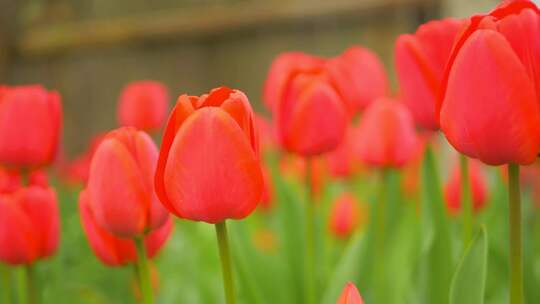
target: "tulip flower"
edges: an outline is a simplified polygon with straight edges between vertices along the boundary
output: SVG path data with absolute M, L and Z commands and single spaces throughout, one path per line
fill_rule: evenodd
M 261 198 L 260 206 L 262 210 L 266 212 L 270 211 L 273 207 L 274 203 L 274 190 L 272 181 L 270 173 L 268 169 L 264 167 L 262 169 L 264 183 L 264 187 L 263 192 Z
M 328 60 L 326 67 L 330 78 L 338 93 L 355 112 L 363 109 L 376 99 L 385 96 L 388 92 L 388 83 L 387 76 L 382 63 L 377 55 L 368 49 L 360 46 L 352 46 L 336 57 Z
M 0 164 L 7 166 L 13 166 L 21 168 L 33 168 L 46 165 L 52 162 L 56 156 L 62 125 L 62 113 L 60 95 L 56 92 L 50 92 L 38 85 L 9 87 L 0 90 Z
M 165 121 L 167 115 L 169 100 L 167 89 L 164 85 L 156 81 L 136 81 L 125 86 L 119 99 L 118 110 L 118 121 L 121 126 L 132 126 L 138 129 L 146 131 L 152 131 L 159 130 Z
M 508 164 L 509 174 L 510 282 L 510 304 L 523 303 L 523 267 L 522 256 L 521 203 L 519 181 L 519 165 L 531 164 L 536 160 L 540 147 L 540 110 L 538 97 L 540 93 L 540 54 L 538 28 L 540 20 L 540 11 L 533 2 L 525 0 L 503 1 L 496 9 L 489 13 L 472 17 L 451 52 L 441 84 L 441 97 L 437 106 L 441 129 L 452 146 L 461 153 L 472 158 L 476 158 L 489 165 Z
M 464 25 L 464 21 L 450 18 L 441 20 L 429 21 L 418 28 L 415 34 L 404 34 L 398 37 L 395 49 L 395 55 L 396 69 L 403 101 L 409 108 L 415 120 L 419 125 L 428 130 L 439 130 L 439 122 L 435 113 L 436 103 L 445 66 L 450 54 L 453 44 Z
M 338 300 L 336 304 L 362 304 L 364 303 L 356 287 L 353 283 L 349 282 L 350 283 L 347 283 Z
M 122 266 L 135 261 L 137 255 L 135 245 L 132 239 L 124 239 L 116 237 L 98 225 L 92 213 L 91 207 L 86 190 L 79 194 L 79 208 L 82 226 L 87 237 L 90 245 L 94 253 L 105 265 L 112 266 Z M 169 217 L 166 222 L 159 228 L 151 232 L 145 236 L 145 246 L 149 258 L 153 258 L 167 241 L 171 234 L 173 226 L 172 220 Z
M 385 98 L 380 98 L 369 106 L 362 117 L 357 133 L 357 142 L 361 160 L 366 164 L 381 168 L 399 168 L 405 165 L 408 161 L 412 159 L 417 148 L 418 139 L 414 127 L 412 117 L 408 109 L 401 103 L 396 100 Z
M 351 236 L 359 225 L 361 220 L 361 215 L 358 203 L 354 195 L 350 193 L 344 192 L 334 200 L 330 214 L 329 227 L 332 234 L 339 238 L 345 239 Z
M 357 155 L 355 155 L 356 150 L 356 127 L 349 127 L 345 136 L 339 146 L 334 150 L 328 153 L 325 158 L 328 166 L 329 172 L 333 177 L 346 177 L 351 175 L 356 170 L 358 166 L 357 161 Z
M 21 178 L 19 173 L 17 170 L 6 168 L 1 168 L 0 166 L 0 194 L 10 193 L 16 191 L 21 185 Z
M 43 187 L 39 185 L 29 185 L 31 186 L 20 188 L 13 193 L 0 195 L 0 261 L 12 265 L 30 265 L 34 263 L 38 260 L 52 256 L 56 251 L 60 234 L 59 225 L 59 214 L 56 195 L 53 189 L 49 187 Z
M 470 165 L 469 176 L 468 180 L 470 184 L 470 189 L 472 189 L 472 196 L 473 208 L 475 212 L 480 211 L 484 206 L 486 202 L 486 183 L 481 171 L 480 166 L 477 162 L 471 162 Z M 447 182 L 444 189 L 447 206 L 451 214 L 457 214 L 461 208 L 461 173 L 460 166 L 455 166 L 448 181 Z
M 182 218 L 215 224 L 221 258 L 227 304 L 235 301 L 226 224 L 225 219 L 243 219 L 253 212 L 260 200 L 264 189 L 264 182 L 259 159 L 258 137 L 254 123 L 253 112 L 246 95 L 238 90 L 233 90 L 226 87 L 220 87 L 201 97 L 181 95 L 169 118 L 163 137 L 155 179 L 155 187 L 161 202 L 172 212 Z
M 157 148 L 150 137 L 145 133 L 130 127 L 125 127 L 110 132 L 104 138 L 95 152 L 92 159 L 87 188 L 92 211 L 98 224 L 113 235 L 123 238 L 133 238 L 161 227 L 166 221 L 168 217 L 168 212 L 160 203 L 153 188 L 153 180 L 158 154 Z

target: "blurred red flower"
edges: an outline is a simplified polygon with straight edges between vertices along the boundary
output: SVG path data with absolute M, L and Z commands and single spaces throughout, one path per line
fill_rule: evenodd
M 119 99 L 118 110 L 118 121 L 121 126 L 131 126 L 144 131 L 152 131 L 159 130 L 163 125 L 167 116 L 169 101 L 167 89 L 164 85 L 156 81 L 136 81 L 125 86 Z

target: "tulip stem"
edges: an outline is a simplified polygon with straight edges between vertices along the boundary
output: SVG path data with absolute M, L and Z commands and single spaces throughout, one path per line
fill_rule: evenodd
M 7 265 L 0 264 L 0 268 L 2 284 L 2 292 L 1 290 L 2 296 L 2 303 L 10 304 L 11 302 L 11 289 L 12 291 L 11 282 L 11 275 L 10 270 Z
M 137 265 L 136 267 L 138 271 L 139 281 L 143 304 L 152 304 L 153 302 L 152 288 L 151 284 L 146 251 L 145 246 L 144 237 L 136 237 L 134 240 L 137 252 Z
M 307 197 L 305 204 L 305 240 L 306 244 L 305 267 L 304 287 L 305 297 L 305 303 L 310 304 L 314 303 L 315 293 L 315 271 L 314 248 L 315 202 L 314 202 L 312 182 L 313 166 L 311 158 L 306 158 L 306 171 L 305 178 Z
M 34 266 L 33 264 L 32 264 L 25 265 L 26 280 L 27 286 L 28 299 L 28 303 L 33 304 L 37 304 L 39 298 L 37 294 L 37 289 L 35 283 L 35 271 Z
M 508 164 L 509 182 L 509 209 L 510 255 L 510 304 L 523 304 L 523 273 L 522 250 L 521 210 L 519 165 L 513 164 Z
M 461 202 L 463 225 L 463 246 L 464 250 L 468 247 L 469 241 L 470 243 L 472 237 L 473 223 L 473 210 L 471 192 L 471 186 L 469 170 L 469 161 L 465 155 L 461 154 L 460 156 L 461 192 L 460 198 Z
M 219 250 L 220 257 L 222 268 L 223 282 L 227 304 L 235 304 L 234 285 L 232 273 L 232 267 L 228 237 L 227 227 L 225 221 L 215 224 L 217 238 Z

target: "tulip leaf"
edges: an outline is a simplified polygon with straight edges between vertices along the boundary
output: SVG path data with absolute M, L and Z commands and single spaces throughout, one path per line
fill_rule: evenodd
M 488 242 L 485 228 L 482 228 L 475 238 L 471 241 L 458 266 L 453 278 L 450 293 L 450 304 L 484 304 L 485 287 L 487 272 Z

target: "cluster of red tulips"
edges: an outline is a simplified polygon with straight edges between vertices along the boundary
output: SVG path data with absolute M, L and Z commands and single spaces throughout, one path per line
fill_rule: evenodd
M 303 233 L 302 289 L 301 302 L 311 304 L 321 300 L 321 271 L 317 261 L 318 219 L 328 179 L 343 181 L 329 209 L 328 228 L 336 242 L 352 242 L 361 236 L 369 254 L 358 258 L 366 276 L 341 285 L 341 296 L 330 300 L 342 304 L 364 304 L 355 282 L 369 303 L 385 303 L 385 293 L 392 292 L 392 269 L 383 258 L 396 231 L 391 210 L 402 210 L 390 204 L 389 196 L 411 197 L 415 214 L 421 218 L 427 239 L 420 258 L 427 261 L 419 272 L 429 289 L 416 299 L 420 303 L 457 303 L 472 287 L 462 282 L 472 271 L 485 272 L 485 265 L 471 262 L 485 239 L 485 229 L 474 219 L 487 203 L 488 187 L 481 163 L 494 166 L 507 165 L 509 242 L 509 301 L 513 304 L 524 304 L 520 167 L 534 163 L 540 150 L 540 10 L 529 0 L 505 1 L 489 13 L 461 20 L 443 19 L 422 24 L 414 34 L 403 34 L 396 41 L 395 61 L 400 93 L 392 95 L 383 65 L 372 51 L 355 45 L 334 58 L 323 58 L 300 52 L 281 53 L 271 65 L 263 92 L 264 104 L 272 115 L 272 122 L 253 111 L 247 96 L 242 91 L 220 86 L 201 96 L 180 95 L 166 122 L 169 98 L 166 87 L 155 81 L 134 82 L 125 87 L 118 101 L 118 129 L 96 136 L 85 153 L 71 161 L 63 160 L 59 151 L 62 128 L 61 96 L 40 86 L 0 86 L 0 261 L 6 269 L 24 266 L 16 296 L 20 303 L 39 303 L 41 284 L 33 279 L 37 263 L 54 255 L 60 240 L 60 213 L 55 189 L 49 185 L 46 168 L 55 164 L 64 180 L 85 184 L 78 200 L 81 224 L 93 253 L 108 267 L 134 265 L 140 303 L 154 303 L 152 259 L 168 240 L 173 230 L 172 214 L 182 220 L 199 221 L 215 225 L 227 304 L 236 303 L 235 278 L 226 220 L 242 220 L 258 209 L 267 216 L 275 209 L 275 177 L 303 185 L 305 215 L 298 222 Z M 441 132 L 460 155 L 444 187 L 440 188 L 436 157 L 444 152 L 437 139 Z M 458 217 L 462 238 L 461 262 L 454 272 L 453 247 L 445 221 Z M 374 198 L 363 197 L 350 187 L 355 176 L 374 176 L 379 194 Z M 273 251 L 272 233 L 258 237 L 259 248 Z M 396 173 L 402 176 L 399 187 L 394 187 Z M 159 150 L 152 137 L 161 134 Z M 470 303 L 484 303 L 481 295 Z

